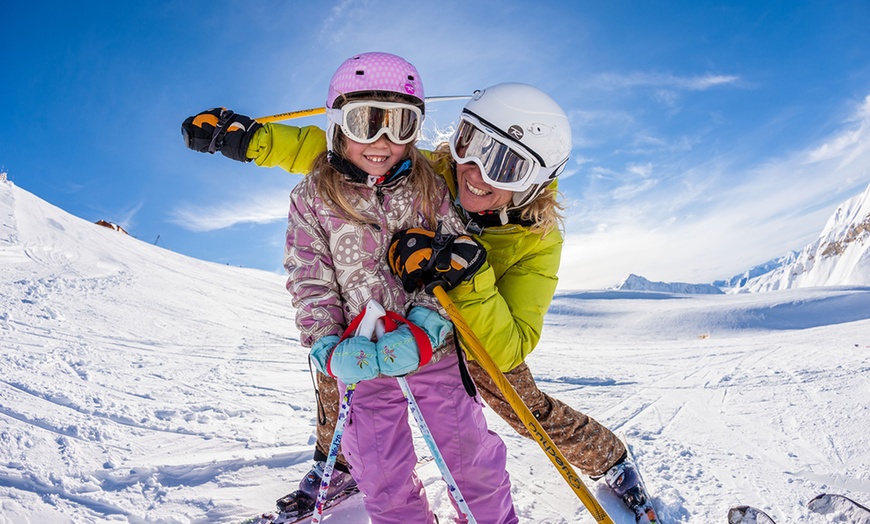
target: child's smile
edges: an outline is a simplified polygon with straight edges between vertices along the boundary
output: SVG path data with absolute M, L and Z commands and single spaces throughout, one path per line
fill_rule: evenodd
M 346 138 L 346 156 L 348 160 L 371 176 L 378 177 L 385 175 L 393 166 L 401 161 L 406 151 L 407 145 L 400 145 L 392 142 L 384 135 L 374 142 L 369 144 L 362 144 Z

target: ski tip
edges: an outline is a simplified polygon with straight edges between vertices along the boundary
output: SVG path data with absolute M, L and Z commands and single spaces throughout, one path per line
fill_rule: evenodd
M 824 493 L 820 493 L 810 500 L 807 504 L 808 509 L 816 513 L 826 513 L 831 505 L 831 498 L 830 494 Z
M 751 506 L 742 505 L 730 508 L 728 515 L 728 524 L 775 524 L 775 521 L 763 511 Z
M 856 514 L 861 515 L 864 520 L 859 521 L 862 523 L 866 522 L 870 523 L 870 508 L 869 508 L 846 496 L 838 494 L 825 493 L 821 493 L 807 503 L 807 508 L 814 513 L 823 514 L 830 514 L 840 512 L 853 512 Z

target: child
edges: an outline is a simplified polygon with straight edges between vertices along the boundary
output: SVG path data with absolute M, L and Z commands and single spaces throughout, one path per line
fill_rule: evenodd
M 311 173 L 292 191 L 286 242 L 285 264 L 303 346 L 312 346 L 312 358 L 319 370 L 337 376 L 342 392 L 347 383 L 358 383 L 341 447 L 364 498 L 372 523 L 434 523 L 435 519 L 414 469 L 416 462 L 405 400 L 395 376 L 405 375 L 450 470 L 472 513 L 479 522 L 508 523 L 518 522 L 512 503 L 504 442 L 487 429 L 479 398 L 467 395 L 459 371 L 456 345 L 435 298 L 421 291 L 407 293 L 386 264 L 386 253 L 394 233 L 412 227 L 434 230 L 439 221 L 448 232 L 462 230 L 444 185 L 414 145 L 424 113 L 423 87 L 416 69 L 398 56 L 382 53 L 365 53 L 346 60 L 333 75 L 327 98 L 327 152 L 315 159 Z M 345 329 L 362 311 L 370 299 L 420 325 L 431 340 L 432 354 L 421 356 L 416 340 L 399 329 L 389 343 L 356 336 L 338 341 Z M 457 270 L 459 278 L 472 276 L 486 258 L 484 248 L 466 236 L 456 241 L 454 252 L 469 262 Z

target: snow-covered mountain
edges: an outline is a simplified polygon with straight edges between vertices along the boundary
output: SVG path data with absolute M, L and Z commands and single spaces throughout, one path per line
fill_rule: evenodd
M 290 491 L 310 465 L 316 416 L 306 349 L 300 347 L 283 276 L 191 259 L 75 217 L 8 182 L 0 181 L 0 524 L 46 523 L 57 524 L 128 523 L 188 524 L 229 523 L 274 507 L 274 500 Z M 821 522 L 823 517 L 810 516 L 803 505 L 819 491 L 837 491 L 870 503 L 870 443 L 867 397 L 870 368 L 870 288 L 832 287 L 731 295 L 696 295 L 608 290 L 558 294 L 546 318 L 541 343 L 527 360 L 541 389 L 597 419 L 629 441 L 664 521 L 675 524 L 724 523 L 729 505 L 760 505 L 781 522 Z M 523 524 L 591 524 L 595 522 L 536 444 L 520 436 L 487 409 L 488 423 L 506 442 L 514 503 Z M 430 462 L 419 471 L 433 506 L 444 524 L 455 516 L 436 466 Z M 634 524 L 634 518 L 604 486 L 582 477 L 617 524 Z M 352 497 L 324 520 L 326 524 L 369 524 L 360 499 Z
M 789 262 L 769 272 L 750 279 L 737 290 L 741 292 L 758 292 L 816 286 L 847 285 L 870 285 L 870 186 L 863 192 L 840 205 L 829 219 L 817 240 L 803 249 Z
M 671 293 L 694 294 L 722 294 L 723 292 L 719 287 L 709 284 L 695 284 L 676 282 L 653 282 L 641 276 L 630 274 L 627 278 L 612 289 L 631 291 L 649 291 Z
M 767 262 L 752 267 L 744 272 L 725 280 L 714 281 L 712 284 L 720 288 L 724 288 L 734 290 L 743 286 L 752 279 L 771 272 L 779 268 L 793 263 L 796 259 L 799 251 L 790 251 L 788 254 L 771 260 Z
M 632 274 L 613 289 L 696 294 L 718 293 L 722 292 L 735 293 L 757 292 L 819 286 L 853 285 L 870 286 L 870 185 L 865 191 L 840 205 L 829 219 L 818 239 L 800 251 L 791 251 L 785 255 L 756 266 L 725 280 L 716 281 L 711 284 L 690 284 L 675 282 L 651 282 L 645 278 Z

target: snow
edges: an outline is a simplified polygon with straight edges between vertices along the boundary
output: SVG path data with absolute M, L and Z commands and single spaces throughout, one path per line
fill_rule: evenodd
M 6 181 L 0 184 L 0 523 L 178 523 L 233 522 L 273 508 L 274 500 L 290 491 L 309 466 L 314 440 L 315 413 L 307 351 L 299 346 L 293 310 L 281 275 L 194 260 L 72 216 Z M 822 522 L 833 517 L 810 516 L 803 506 L 820 491 L 840 492 L 866 504 L 870 499 L 870 287 L 840 286 L 728 295 L 704 295 L 608 290 L 559 293 L 549 311 L 541 344 L 528 361 L 542 389 L 571 404 L 628 438 L 665 523 L 725 523 L 728 508 L 739 503 L 759 506 L 781 522 Z M 489 410 L 486 417 L 507 443 L 515 504 L 523 523 L 590 523 L 594 521 L 536 444 L 517 435 Z M 420 468 L 434 506 L 444 523 L 453 515 L 435 464 Z M 369 523 L 360 499 L 347 500 L 325 523 Z M 618 524 L 634 521 L 602 484 L 586 482 Z

